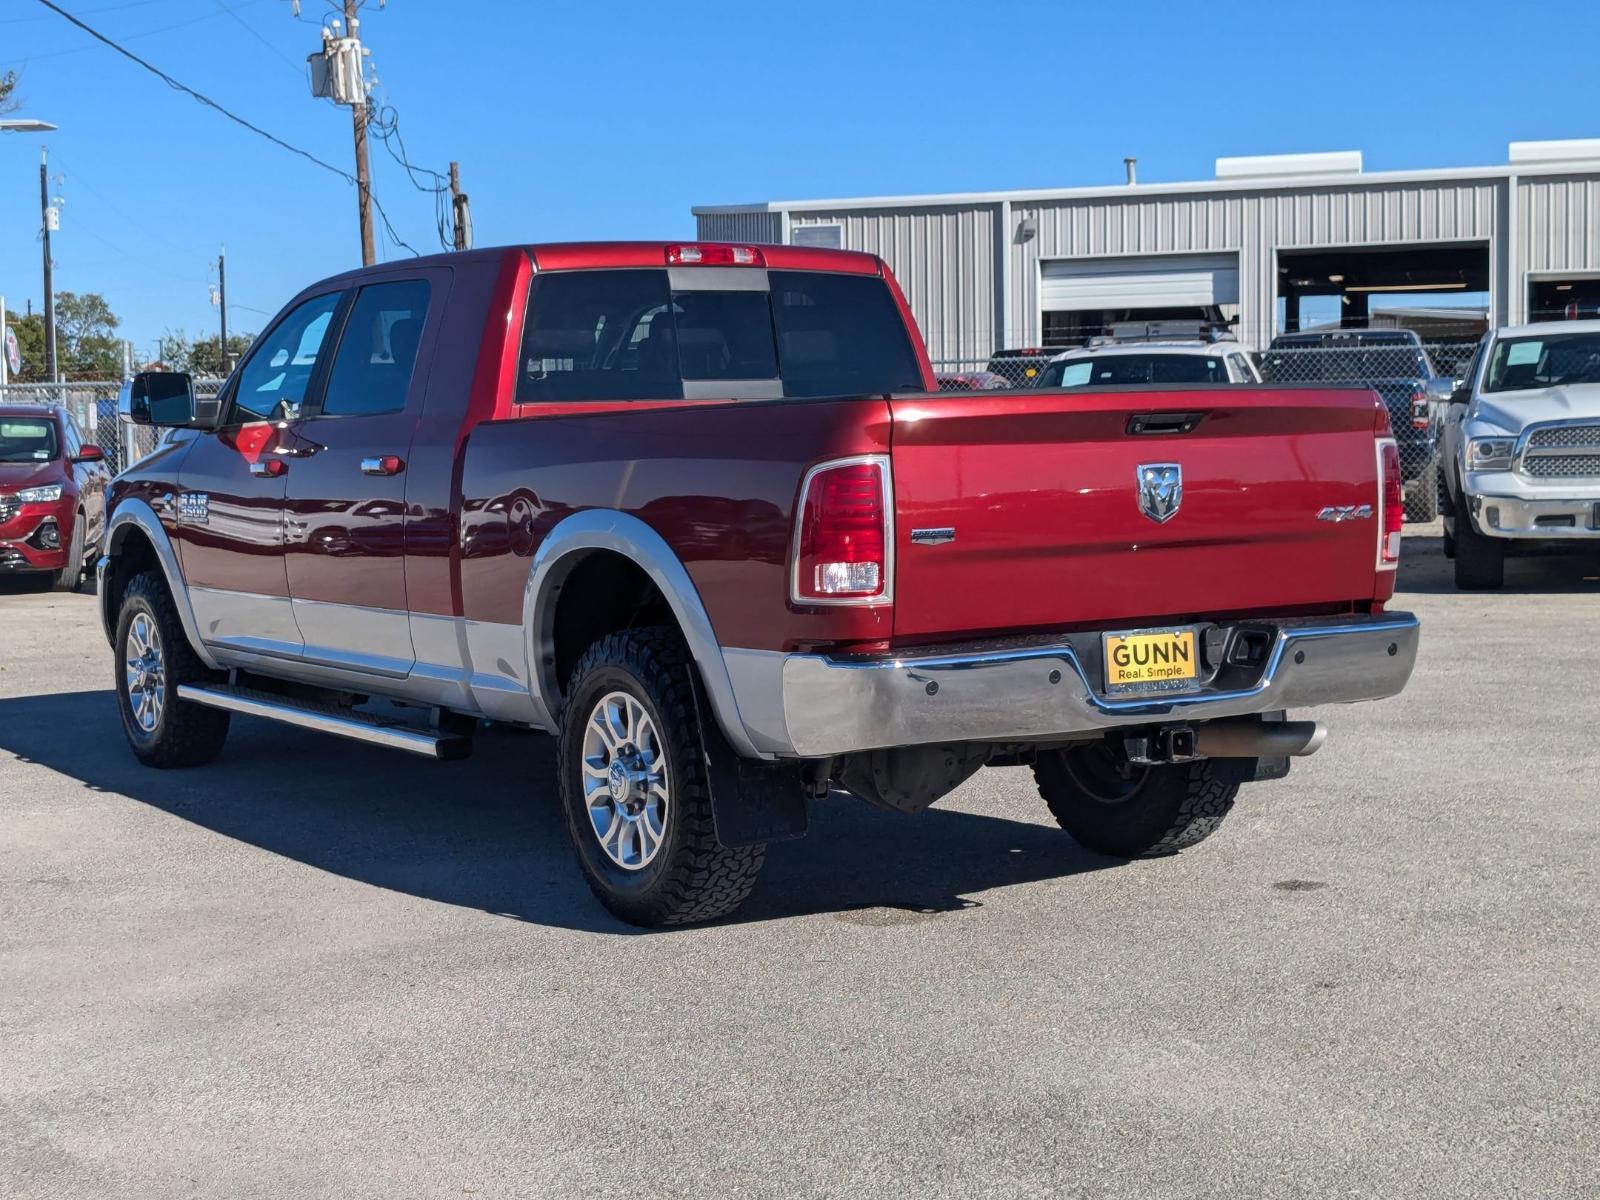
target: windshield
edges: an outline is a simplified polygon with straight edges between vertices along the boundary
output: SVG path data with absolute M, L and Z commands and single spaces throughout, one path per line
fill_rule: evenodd
M 1041 372 L 1036 385 L 1042 387 L 1071 387 L 1182 383 L 1226 383 L 1230 381 L 1223 358 L 1190 354 L 1151 354 L 1124 354 L 1095 358 L 1069 359 L 1050 363 Z
M 54 422 L 46 418 L 25 419 L 0 417 L 0 463 L 44 462 L 55 458 L 58 450 L 57 433 Z
M 1507 338 L 1496 341 L 1483 388 L 1485 392 L 1536 389 L 1571 383 L 1600 383 L 1600 333 L 1574 333 L 1532 337 Z

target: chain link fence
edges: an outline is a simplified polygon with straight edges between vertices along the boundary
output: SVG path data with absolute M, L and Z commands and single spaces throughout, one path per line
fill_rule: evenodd
M 72 419 L 83 441 L 101 447 L 113 472 L 119 471 L 154 450 L 165 431 L 147 426 L 136 426 L 123 423 L 118 416 L 118 400 L 122 385 L 121 381 L 100 380 L 57 383 L 10 383 L 0 387 L 0 404 L 27 404 L 59 407 Z M 214 397 L 225 381 L 221 379 L 195 380 L 197 397 Z
M 1406 488 L 1408 521 L 1429 521 L 1438 514 L 1438 440 L 1448 401 L 1430 394 L 1429 384 L 1436 379 L 1460 380 L 1476 346 L 1476 339 L 1423 342 L 1411 334 L 1390 330 L 1337 330 L 1278 336 L 1267 350 L 1250 350 L 1229 339 L 1210 343 L 1218 357 L 1245 355 L 1254 372 L 1267 384 L 1367 384 L 1377 391 L 1387 406 L 1400 452 Z M 1100 364 L 1077 373 L 1081 385 L 1154 385 L 1233 380 L 1240 367 L 1201 363 L 1194 351 L 1204 344 L 1195 339 L 1179 354 L 1153 340 L 1116 342 L 1133 355 L 1092 355 Z M 932 363 L 942 392 L 1032 388 L 1058 379 L 1063 370 L 1045 371 L 1052 359 L 1084 347 L 1002 350 L 985 359 L 942 360 Z

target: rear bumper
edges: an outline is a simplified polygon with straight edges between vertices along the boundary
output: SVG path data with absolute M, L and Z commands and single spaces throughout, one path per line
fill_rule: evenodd
M 1098 634 L 1080 635 L 1050 644 L 1017 644 L 900 658 L 838 659 L 815 655 L 770 655 L 749 651 L 726 651 L 742 718 L 755 745 L 777 755 L 821 757 L 871 749 L 948 742 L 1046 742 L 1122 726 L 1204 721 L 1274 710 L 1378 699 L 1399 693 L 1413 673 L 1420 623 L 1408 612 L 1374 616 L 1240 624 L 1239 629 L 1266 630 L 1262 662 L 1244 671 L 1228 668 L 1225 676 L 1196 692 L 1131 698 L 1106 696 L 1099 686 Z

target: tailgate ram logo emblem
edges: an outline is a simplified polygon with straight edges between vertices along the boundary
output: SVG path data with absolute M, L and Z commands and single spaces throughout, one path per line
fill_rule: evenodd
M 1139 508 L 1142 513 L 1157 523 L 1164 523 L 1175 515 L 1180 507 L 1182 496 L 1181 466 L 1173 463 L 1139 465 L 1136 470 Z

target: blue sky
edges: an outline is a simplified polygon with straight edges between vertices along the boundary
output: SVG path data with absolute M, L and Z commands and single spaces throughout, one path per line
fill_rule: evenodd
M 1124 154 L 1138 155 L 1141 182 L 1209 178 L 1217 155 L 1362 149 L 1368 170 L 1503 163 L 1509 140 L 1600 136 L 1600 77 L 1593 65 L 1600 11 L 1593 3 L 1222 3 L 912 2 L 576 3 L 487 0 L 367 0 L 362 34 L 413 161 L 441 170 L 455 157 L 472 198 L 478 243 L 689 235 L 693 203 L 1118 183 Z M 302 284 L 356 264 L 359 253 L 353 187 L 233 125 L 99 45 L 32 0 L 0 2 L 0 70 L 17 69 L 24 115 L 51 121 L 52 190 L 67 198 L 55 244 L 58 289 L 104 292 L 142 350 L 169 327 L 211 333 L 217 321 L 207 291 L 218 246 L 227 244 L 232 329 L 253 330 Z M 352 162 L 349 112 L 310 98 L 303 71 L 327 0 L 302 0 L 298 22 L 288 0 L 59 0 L 88 23 L 245 117 L 346 170 Z M 40 300 L 37 195 L 38 134 L 0 136 L 0 290 L 15 310 Z M 421 250 L 437 249 L 431 203 L 375 143 L 376 190 L 402 237 Z

